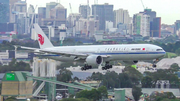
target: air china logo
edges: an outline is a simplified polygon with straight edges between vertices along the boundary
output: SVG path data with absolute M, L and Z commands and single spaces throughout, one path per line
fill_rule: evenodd
M 145 48 L 141 49 L 144 50 L 145 50 Z
M 41 45 L 45 44 L 44 43 L 44 37 L 40 34 L 38 34 L 39 39 L 38 39 Z

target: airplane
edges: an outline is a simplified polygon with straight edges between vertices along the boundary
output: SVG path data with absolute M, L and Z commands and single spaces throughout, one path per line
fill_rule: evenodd
M 142 60 L 153 60 L 153 67 L 156 67 L 156 64 L 155 64 L 158 60 L 159 58 L 163 57 L 166 53 L 162 48 L 156 45 L 150 44 L 124 44 L 104 45 L 92 45 L 72 46 L 56 46 L 58 47 L 53 46 L 49 39 L 47 37 L 38 24 L 34 24 L 34 28 L 36 32 L 38 37 L 38 41 L 40 48 L 41 49 L 36 48 L 26 47 L 21 46 L 21 48 L 31 50 L 35 51 L 34 52 L 43 54 L 43 56 L 47 56 L 47 57 L 58 61 L 67 62 L 80 62 L 84 63 L 84 66 L 80 69 L 83 70 L 87 70 L 92 68 L 93 67 L 98 67 L 104 63 L 106 64 L 101 68 L 104 70 L 106 70 L 112 68 L 112 65 L 109 64 L 110 61 L 122 60 L 123 62 L 131 64 L 135 64 Z

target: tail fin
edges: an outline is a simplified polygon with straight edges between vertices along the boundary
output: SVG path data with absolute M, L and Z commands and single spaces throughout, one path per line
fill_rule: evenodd
M 34 28 L 37 34 L 38 38 L 38 42 L 41 49 L 46 48 L 54 47 L 50 41 L 42 30 L 38 24 L 34 24 Z

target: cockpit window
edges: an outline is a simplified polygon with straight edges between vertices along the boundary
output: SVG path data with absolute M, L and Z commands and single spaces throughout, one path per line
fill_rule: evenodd
M 155 51 L 162 51 L 164 49 L 158 49 Z

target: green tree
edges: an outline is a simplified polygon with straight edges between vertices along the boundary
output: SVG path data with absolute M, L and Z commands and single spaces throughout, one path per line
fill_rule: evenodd
M 97 89 L 100 94 L 100 99 L 103 98 L 107 98 L 108 96 L 107 88 L 104 86 L 102 86 Z
M 94 101 L 96 101 L 100 99 L 101 97 L 101 95 L 99 91 L 95 89 L 93 89 L 89 91 L 87 90 L 83 90 L 77 93 L 76 96 L 78 98 L 85 98 L 90 99 Z
M 139 100 L 141 95 L 142 95 L 142 89 L 138 87 L 134 86 L 132 89 L 132 94 L 135 100 L 136 101 L 138 101 Z
M 169 69 L 172 73 L 180 71 L 179 70 L 179 65 L 177 63 L 173 63 L 170 67 L 170 69 Z
M 72 75 L 73 75 L 71 71 L 65 69 L 61 69 L 63 70 L 60 70 L 60 74 L 57 75 L 57 80 L 63 82 L 68 82 L 72 80 Z
M 124 69 L 124 73 L 127 73 L 133 84 L 135 85 L 139 84 L 139 80 L 140 82 L 143 76 L 139 71 L 134 68 L 133 68 L 129 66 Z
M 154 84 L 158 81 L 156 80 L 169 80 L 171 87 L 172 88 L 177 88 L 178 87 L 179 89 L 180 84 L 177 74 L 174 73 L 174 71 L 173 73 L 171 69 L 161 69 L 157 70 L 157 72 L 152 72 L 154 73 L 149 72 L 145 72 L 146 75 L 152 78 L 152 82 L 154 82 Z M 152 85 L 154 86 L 156 85 Z
M 79 98 L 75 99 L 71 98 L 66 98 L 59 101 L 92 101 L 94 100 L 90 100 L 85 98 Z
M 73 81 L 74 81 L 78 80 L 77 81 L 81 80 L 77 77 L 75 77 L 74 76 Z
M 93 80 L 102 80 L 103 78 L 103 74 L 98 72 L 98 73 L 93 72 L 92 76 L 90 78 Z
M 119 79 L 120 83 L 119 84 L 119 88 L 131 88 L 132 86 L 132 82 L 128 74 L 126 73 L 120 73 L 119 75 Z
M 151 88 L 152 86 L 152 78 L 148 76 L 144 77 L 143 78 L 141 81 L 143 89 L 144 88 Z
M 9 65 L 0 66 L 0 73 L 4 73 L 8 71 L 32 71 L 32 69 L 31 69 L 29 64 L 22 61 L 18 62 L 17 63 L 16 59 L 12 59 L 12 60 L 9 64 Z
M 151 94 L 149 98 L 146 98 L 147 101 L 180 101 L 179 99 L 176 99 L 176 98 L 172 92 L 164 92 L 162 93 L 156 92 L 152 94 Z

